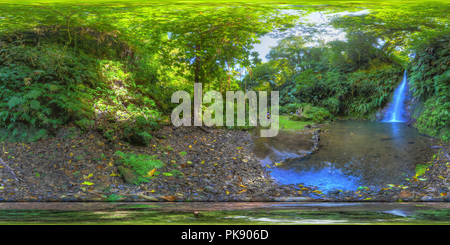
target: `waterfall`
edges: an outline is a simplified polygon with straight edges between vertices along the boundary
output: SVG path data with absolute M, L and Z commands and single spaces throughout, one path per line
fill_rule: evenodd
M 393 99 L 392 104 L 387 113 L 387 118 L 382 121 L 387 122 L 405 122 L 405 120 L 403 116 L 404 108 L 405 93 L 407 80 L 406 70 L 405 70 L 403 78 L 403 80 L 397 89 L 395 90 Z

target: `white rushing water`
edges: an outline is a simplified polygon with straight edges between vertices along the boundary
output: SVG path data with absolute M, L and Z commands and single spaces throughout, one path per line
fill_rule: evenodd
M 405 69 L 403 80 L 399 87 L 395 90 L 394 95 L 393 102 L 393 106 L 390 107 L 388 113 L 387 111 L 387 115 L 388 117 L 383 121 L 386 122 L 404 122 L 405 120 L 403 117 L 404 106 L 405 94 L 407 79 L 406 71 Z

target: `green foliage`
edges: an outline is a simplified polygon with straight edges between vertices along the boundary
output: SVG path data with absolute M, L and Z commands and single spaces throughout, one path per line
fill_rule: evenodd
M 108 49 L 103 46 L 100 50 L 106 51 L 100 54 L 93 52 L 88 54 L 92 47 L 82 44 L 92 42 L 89 38 L 78 40 L 71 46 L 60 44 L 59 36 L 65 33 L 57 31 L 50 33 L 48 39 L 37 41 L 31 38 L 33 34 L 25 33 L 23 37 L 0 37 L 0 109 L 0 126 L 10 129 L 10 133 L 17 135 L 19 124 L 32 128 L 39 128 L 51 133 L 60 127 L 70 122 L 74 122 L 83 130 L 98 128 L 110 140 L 121 138 L 134 142 L 131 138 L 139 138 L 147 144 L 151 136 L 150 132 L 158 127 L 161 116 L 153 99 L 157 94 L 141 76 L 148 76 L 149 82 L 154 81 L 150 75 L 153 68 L 139 63 L 139 68 L 129 61 L 128 56 L 119 61 L 98 58 L 112 57 L 118 48 L 115 44 L 109 47 L 113 54 L 106 54 Z M 136 61 L 142 60 L 136 57 Z M 135 84 L 135 78 L 139 83 Z
M 424 174 L 425 174 L 425 173 L 427 169 L 428 165 L 418 164 L 417 164 L 415 168 L 415 174 L 416 172 L 415 176 L 418 177 Z
M 255 66 L 254 71 L 262 70 L 270 73 L 275 85 L 269 89 L 280 90 L 280 114 L 286 114 L 295 113 L 301 103 L 306 103 L 312 106 L 322 108 L 336 116 L 350 116 L 362 118 L 367 118 L 372 113 L 385 105 L 389 96 L 399 80 L 404 68 L 394 59 L 376 48 L 376 40 L 373 35 L 353 30 L 347 34 L 347 41 L 334 41 L 318 46 L 305 46 L 308 37 L 289 37 L 279 41 L 278 46 L 272 48 L 268 56 L 269 62 Z M 253 80 L 252 88 L 257 89 L 261 88 L 262 83 L 266 83 L 267 74 L 254 72 L 252 77 L 248 76 L 244 81 L 248 81 L 249 85 Z M 305 116 L 303 120 L 308 120 Z
M 120 200 L 124 198 L 124 196 L 117 195 L 114 193 L 109 195 L 105 198 L 106 203 L 107 202 L 115 202 Z
M 183 173 L 181 171 L 174 169 L 169 172 L 161 173 L 165 176 L 172 176 L 179 177 L 183 175 Z
M 288 103 L 290 104 L 286 104 L 280 108 L 279 112 L 281 113 L 279 114 L 289 114 L 294 113 L 303 105 L 300 103 Z
M 60 67 L 54 57 L 61 47 L 57 45 L 43 44 L 33 47 L 16 42 L 14 43 L 3 43 L 3 48 L 0 52 L 0 109 L 0 126 L 7 127 L 16 127 L 18 123 L 23 123 L 31 126 L 45 129 L 56 128 L 71 120 L 75 120 L 92 116 L 92 109 L 88 107 L 86 103 L 90 96 L 78 88 L 82 87 L 82 83 L 94 78 L 92 67 L 83 65 L 94 60 L 84 55 L 66 53 L 64 61 L 71 65 Z
M 279 127 L 283 130 L 291 130 L 300 131 L 304 130 L 306 125 L 310 124 L 312 122 L 303 122 L 291 120 L 290 121 L 289 116 L 280 116 L 279 119 Z
M 330 24 L 347 33 L 346 40 L 327 42 L 313 39 L 321 34 L 321 27 L 304 25 L 296 26 L 306 30 L 302 36 L 285 37 L 269 52 L 267 64 L 262 62 L 252 50 L 260 37 L 274 30 L 283 37 L 285 28 L 295 26 L 298 16 L 284 14 L 276 8 L 260 4 L 211 4 L 202 6 L 194 4 L 129 4 L 79 5 L 62 3 L 53 5 L 2 5 L 2 19 L 0 27 L 0 126 L 17 135 L 24 134 L 19 127 L 31 127 L 50 133 L 71 121 L 84 130 L 98 129 L 109 140 L 123 139 L 138 145 L 148 145 L 152 137 L 152 131 L 156 129 L 175 105 L 170 102 L 171 93 L 181 90 L 192 92 L 192 82 L 202 82 L 205 89 L 224 90 L 280 90 L 281 114 L 291 114 L 302 102 L 311 105 L 311 120 L 322 120 L 328 117 L 327 112 L 332 115 L 364 118 L 383 106 L 399 80 L 410 51 L 418 53 L 411 67 L 411 82 L 415 95 L 423 102 L 424 112 L 417 120 L 419 129 L 432 135 L 447 137 L 449 121 L 448 86 L 448 52 L 446 47 L 448 31 L 447 5 L 436 3 L 424 4 L 381 4 L 367 5 L 367 13 L 352 15 L 336 15 Z M 342 4 L 328 7 L 331 12 L 360 10 L 357 5 Z M 303 13 L 322 10 L 323 6 L 302 6 Z M 249 74 L 240 79 L 244 75 L 233 69 L 238 66 L 246 69 Z M 316 46 L 306 45 L 313 40 Z
M 410 83 L 412 94 L 422 102 L 421 110 L 418 114 L 416 127 L 423 133 L 440 138 L 445 141 L 450 141 L 450 76 L 449 63 L 450 65 L 450 49 L 448 45 L 450 36 L 438 37 L 426 45 L 422 45 L 411 64 Z
M 315 107 L 309 104 L 304 103 L 300 105 L 300 108 L 302 108 L 302 114 L 303 115 L 299 116 L 296 114 L 292 115 L 289 119 L 296 121 L 308 121 L 316 123 L 323 123 L 324 121 L 332 119 L 332 115 L 325 109 L 320 107 Z

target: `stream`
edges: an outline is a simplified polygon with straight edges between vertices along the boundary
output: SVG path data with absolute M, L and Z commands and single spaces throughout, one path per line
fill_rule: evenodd
M 414 175 L 417 164 L 426 164 L 436 152 L 428 147 L 437 144 L 435 139 L 419 134 L 416 129 L 409 127 L 404 123 L 398 122 L 350 121 L 339 121 L 321 127 L 320 138 L 317 151 L 314 151 L 313 134 L 281 131 L 278 136 L 271 138 L 256 138 L 254 150 L 256 156 L 267 169 L 275 180 L 281 184 L 301 184 L 307 186 L 315 186 L 322 190 L 355 190 L 362 186 L 382 188 L 389 184 L 401 184 L 405 179 Z

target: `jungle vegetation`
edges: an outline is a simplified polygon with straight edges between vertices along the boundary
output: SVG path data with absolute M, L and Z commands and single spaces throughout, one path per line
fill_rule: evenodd
M 170 102 L 172 92 L 183 90 L 192 93 L 194 83 L 202 83 L 204 90 L 217 90 L 225 96 L 225 91 L 280 91 L 280 113 L 289 116 L 301 107 L 305 116 L 301 119 L 317 123 L 336 118 L 370 118 L 388 103 L 390 96 L 406 69 L 409 75 L 415 125 L 422 133 L 450 140 L 450 90 L 449 56 L 450 40 L 448 11 L 450 6 L 444 2 L 384 3 L 350 3 L 336 1 L 305 5 L 280 5 L 252 2 L 224 3 L 131 2 L 121 1 L 115 2 L 79 3 L 67 1 L 56 1 L 40 4 L 20 2 L 0 4 L 0 123 L 3 139 L 36 140 L 54 135 L 59 128 L 71 123 L 84 130 L 97 130 L 112 141 L 120 139 L 139 145 L 148 145 L 154 130 L 170 123 L 170 113 L 176 105 Z M 321 14 L 333 14 L 328 25 L 345 33 L 345 39 L 329 41 L 319 38 L 330 29 L 305 22 L 304 17 L 317 12 Z M 282 37 L 277 45 L 271 49 L 265 63 L 253 49 L 261 37 L 268 34 Z M 301 30 L 302 34 L 291 35 L 291 30 Z

